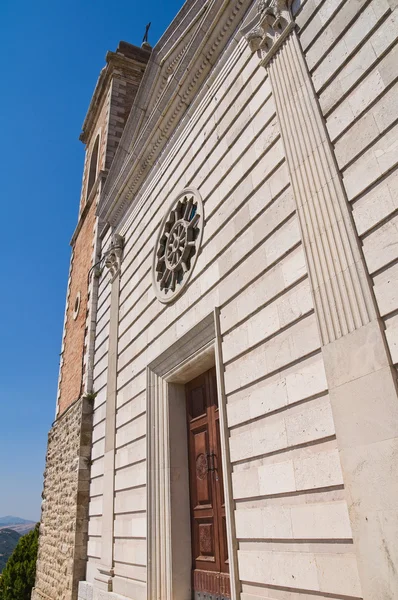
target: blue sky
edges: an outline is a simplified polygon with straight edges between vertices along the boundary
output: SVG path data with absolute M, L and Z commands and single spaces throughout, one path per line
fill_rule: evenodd
M 34 0 L 1 0 L 0 5 L 0 38 L 2 42 L 2 69 L 0 103 L 1 242 L 0 321 L 0 516 L 11 514 L 33 520 L 39 519 L 47 434 L 54 417 L 65 296 L 70 254 L 69 241 L 76 224 L 84 153 L 84 148 L 78 138 L 88 105 L 107 50 L 115 50 L 120 39 L 140 45 L 147 21 L 152 21 L 149 41 L 154 45 L 182 5 L 183 0 L 141 2 L 121 0 L 114 4 L 100 0 Z

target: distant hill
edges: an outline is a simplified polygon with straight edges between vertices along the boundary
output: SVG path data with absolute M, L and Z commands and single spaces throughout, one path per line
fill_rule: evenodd
M 3 528 L 0 531 L 0 573 L 2 572 L 8 560 L 17 544 L 20 537 L 20 534 L 11 529 Z
M 3 517 L 0 517 L 0 531 L 5 529 L 3 528 L 11 529 L 17 532 L 21 535 L 23 535 L 27 533 L 34 528 L 36 523 L 19 517 L 11 516 L 7 516 Z
M 18 517 L 8 515 L 10 516 L 0 517 L 0 527 L 2 526 L 6 526 L 11 524 L 16 525 L 28 524 L 32 522 Z

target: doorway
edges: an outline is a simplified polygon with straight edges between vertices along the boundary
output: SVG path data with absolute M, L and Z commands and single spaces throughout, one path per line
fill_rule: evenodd
M 223 485 L 219 406 L 217 392 L 216 371 L 214 367 L 185 385 L 188 439 L 189 483 L 191 518 L 192 576 L 193 600 L 222 600 L 231 598 L 229 571 L 225 499 Z

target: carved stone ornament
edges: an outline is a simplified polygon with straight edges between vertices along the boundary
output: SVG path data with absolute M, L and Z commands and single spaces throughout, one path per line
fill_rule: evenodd
M 257 52 L 259 57 L 263 60 L 264 66 L 270 60 L 294 26 L 294 24 L 290 10 L 291 0 L 258 0 L 257 5 L 257 15 L 242 31 L 249 45 L 252 52 Z
M 123 252 L 124 243 L 124 239 L 120 234 L 115 234 L 112 239 L 111 246 L 110 250 L 106 257 L 105 265 L 109 270 L 112 280 L 120 270 L 121 263 Z
M 155 247 L 152 272 L 154 289 L 157 297 L 163 303 L 171 302 L 182 292 L 190 277 L 199 253 L 203 233 L 204 213 L 202 200 L 198 191 L 193 188 L 187 188 L 180 193 L 169 208 L 162 222 Z

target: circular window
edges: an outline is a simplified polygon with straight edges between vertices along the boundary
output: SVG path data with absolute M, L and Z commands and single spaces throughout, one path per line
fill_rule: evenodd
M 182 291 L 190 277 L 198 256 L 203 234 L 204 212 L 201 196 L 196 189 L 188 188 L 179 194 L 170 207 L 162 222 L 155 247 L 152 273 L 155 292 L 159 300 L 164 303 L 172 302 Z
M 73 313 L 73 318 L 75 321 L 79 313 L 80 308 L 81 296 L 80 291 L 79 291 L 76 296 Z

